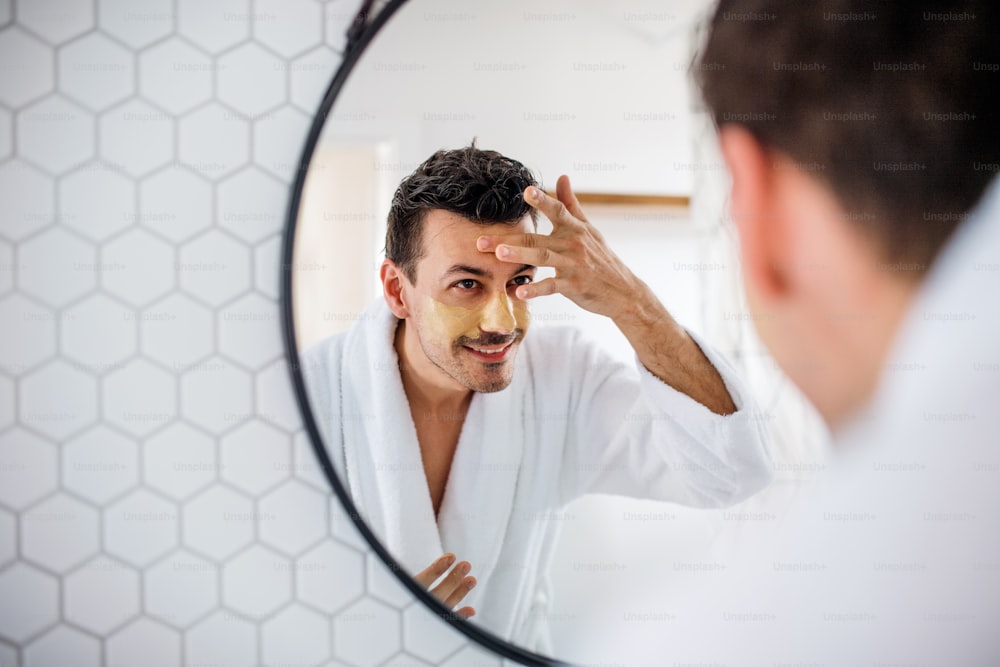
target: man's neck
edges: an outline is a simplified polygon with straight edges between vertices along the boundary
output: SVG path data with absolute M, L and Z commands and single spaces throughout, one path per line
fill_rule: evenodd
M 852 369 L 842 380 L 847 390 L 842 394 L 850 399 L 835 405 L 826 416 L 829 425 L 835 434 L 870 404 L 884 379 L 896 345 L 916 297 L 920 281 L 899 277 L 870 281 L 866 291 L 870 297 L 867 312 L 872 315 L 868 326 L 838 327 L 843 343 L 842 369 Z
M 471 400 L 473 392 L 465 387 L 456 388 L 452 379 L 448 377 L 425 356 L 413 332 L 407 335 L 406 320 L 399 320 L 394 339 L 394 346 L 399 361 L 400 375 L 407 398 L 415 417 L 419 414 L 436 415 L 456 415 L 465 413 Z

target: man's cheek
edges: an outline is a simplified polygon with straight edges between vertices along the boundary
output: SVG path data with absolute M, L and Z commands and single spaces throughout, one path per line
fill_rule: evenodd
M 425 310 L 428 328 L 436 342 L 449 345 L 459 338 L 475 339 L 479 337 L 479 323 L 481 319 L 481 313 L 476 309 L 469 309 L 445 304 L 428 297 Z
M 527 301 L 519 300 L 515 300 L 513 307 L 513 313 L 515 321 L 515 328 L 525 332 L 528 330 L 531 322 L 531 315 L 529 306 Z

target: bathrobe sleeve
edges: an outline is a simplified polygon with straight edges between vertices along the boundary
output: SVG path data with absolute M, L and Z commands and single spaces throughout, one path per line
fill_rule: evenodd
M 764 488 L 773 477 L 769 438 L 761 412 L 730 364 L 695 335 L 690 334 L 721 375 L 738 411 L 727 416 L 719 415 L 655 377 L 635 357 L 635 369 L 613 359 L 596 344 L 585 339 L 578 330 L 562 329 L 561 340 L 548 339 L 560 348 L 551 350 L 552 357 L 563 359 L 568 403 L 564 406 L 568 417 L 560 478 L 561 503 L 587 493 L 606 493 L 674 502 L 695 507 L 724 507 L 740 501 Z

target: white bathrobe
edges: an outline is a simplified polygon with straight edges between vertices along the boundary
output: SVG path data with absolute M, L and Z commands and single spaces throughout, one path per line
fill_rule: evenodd
M 638 647 L 624 638 L 607 637 L 617 660 L 630 665 L 660 665 L 665 651 L 679 663 L 762 665 L 1000 665 L 1000 180 L 995 180 L 972 216 L 964 222 L 931 269 L 900 329 L 873 399 L 836 437 L 836 448 L 811 502 L 803 503 L 777 543 L 762 547 L 758 559 L 732 556 L 715 589 L 698 591 L 691 599 L 671 601 L 684 616 L 662 634 L 662 645 Z M 652 602 L 632 600 L 637 609 Z
M 391 554 L 412 574 L 422 570 L 447 551 L 471 563 L 478 585 L 463 602 L 477 608 L 474 623 L 530 649 L 545 650 L 549 586 L 547 570 L 556 540 L 560 509 L 571 500 L 586 493 L 609 493 L 703 507 L 720 507 L 742 500 L 765 486 L 773 475 L 764 420 L 729 364 L 704 344 L 698 343 L 721 374 L 739 411 L 727 416 L 717 415 L 652 375 L 637 361 L 635 370 L 613 359 L 574 328 L 536 325 L 528 332 L 517 353 L 511 386 L 496 393 L 476 393 L 469 406 L 436 522 L 413 421 L 401 381 L 392 339 L 398 322 L 381 299 L 366 310 L 350 330 L 316 344 L 303 353 L 302 362 L 312 407 L 332 461 L 363 517 Z

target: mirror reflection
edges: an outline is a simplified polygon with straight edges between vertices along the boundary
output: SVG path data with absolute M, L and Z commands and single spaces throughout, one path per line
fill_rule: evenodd
M 309 171 L 296 233 L 294 301 L 297 334 L 310 401 L 335 469 L 369 526 L 410 574 L 458 614 L 523 647 L 569 660 L 596 655 L 581 634 L 644 612 L 622 606 L 652 574 L 684 589 L 713 562 L 712 555 L 758 527 L 746 517 L 774 515 L 803 473 L 817 469 L 823 433 L 809 409 L 782 383 L 742 319 L 732 242 L 716 211 L 691 207 L 692 194 L 724 188 L 717 157 L 701 153 L 695 138 L 711 128 L 692 106 L 687 76 L 697 22 L 708 3 L 661 3 L 624 9 L 590 1 L 538 8 L 518 1 L 465 8 L 448 2 L 413 0 L 401 9 L 361 58 L 333 109 Z

